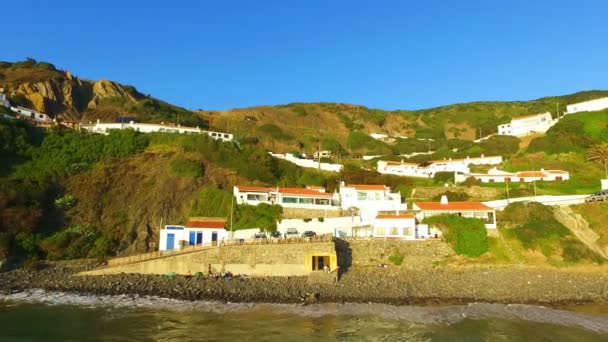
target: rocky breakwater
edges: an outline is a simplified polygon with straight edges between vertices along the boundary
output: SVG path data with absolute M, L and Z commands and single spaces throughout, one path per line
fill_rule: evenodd
M 608 301 L 608 272 L 602 267 L 587 269 L 563 269 L 514 266 L 472 267 L 430 267 L 426 269 L 411 269 L 393 266 L 383 267 L 353 267 L 336 284 L 322 284 L 310 282 L 308 277 L 283 277 L 212 279 L 207 277 L 124 274 L 97 276 L 76 276 L 74 268 L 52 267 L 39 271 L 17 270 L 0 274 L 0 292 L 8 293 L 37 288 L 49 290 L 98 295 L 124 295 L 155 296 L 187 300 L 215 300 L 233 302 L 307 303 L 316 302 L 370 302 L 394 304 L 426 304 L 476 302 L 551 304 L 602 303 Z

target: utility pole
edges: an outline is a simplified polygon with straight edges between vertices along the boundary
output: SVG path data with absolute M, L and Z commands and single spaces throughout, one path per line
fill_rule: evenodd
M 505 179 L 506 187 L 507 202 L 507 206 L 508 205 L 510 201 L 509 190 L 509 179 L 507 178 Z
M 535 198 L 537 196 L 536 185 L 536 180 L 534 180 L 533 183 L 534 194 Z

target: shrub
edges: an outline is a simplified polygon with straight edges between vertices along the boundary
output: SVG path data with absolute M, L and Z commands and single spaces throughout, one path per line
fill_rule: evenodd
M 76 204 L 77 199 L 73 196 L 68 194 L 62 197 L 55 199 L 54 203 L 56 208 L 61 209 L 68 209 L 72 207 Z
M 433 179 L 438 183 L 443 183 L 454 182 L 454 172 L 436 172 L 434 175 Z
M 427 224 L 437 226 L 442 232 L 444 237 L 448 243 L 454 250 L 457 254 L 472 257 L 478 257 L 485 253 L 488 249 L 487 231 L 482 221 L 474 218 L 468 218 L 452 215 L 440 215 L 427 218 L 423 221 Z
M 565 261 L 572 262 L 576 262 L 584 260 L 589 260 L 597 262 L 601 264 L 606 261 L 599 255 L 598 255 L 581 242 L 572 237 L 562 240 L 562 256 Z
M 471 176 L 467 178 L 461 183 L 462 185 L 467 187 L 478 186 L 480 185 L 480 181 L 475 178 L 476 177 Z
M 436 196 L 431 199 L 434 201 L 439 201 L 444 194 L 448 199 L 448 201 L 465 201 L 469 199 L 469 195 L 463 192 L 459 192 L 447 191 L 444 193 Z
M 392 264 L 396 266 L 400 266 L 402 263 L 404 259 L 404 255 L 400 253 L 396 253 L 388 257 L 388 259 Z
M 204 173 L 203 166 L 201 162 L 190 159 L 178 159 L 170 162 L 170 173 L 175 176 L 180 177 L 201 177 Z

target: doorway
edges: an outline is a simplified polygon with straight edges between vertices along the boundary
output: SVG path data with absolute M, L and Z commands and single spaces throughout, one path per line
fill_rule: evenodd
M 212 245 L 217 245 L 218 235 L 218 233 L 217 232 L 213 232 L 212 235 L 211 242 L 212 240 Z

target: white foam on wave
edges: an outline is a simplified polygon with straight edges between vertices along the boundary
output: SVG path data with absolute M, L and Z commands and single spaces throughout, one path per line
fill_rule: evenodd
M 174 310 L 184 312 L 203 312 L 215 314 L 245 313 L 259 310 L 281 314 L 288 314 L 316 318 L 327 316 L 373 316 L 388 320 L 400 320 L 418 324 L 435 325 L 452 325 L 467 319 L 479 320 L 493 319 L 520 320 L 581 328 L 600 333 L 608 333 L 608 316 L 579 313 L 533 305 L 473 303 L 466 305 L 436 306 L 396 306 L 384 304 L 338 303 L 328 303 L 306 306 L 294 304 L 236 303 L 226 303 L 214 301 L 188 301 L 149 296 L 128 295 L 110 296 L 83 295 L 61 292 L 52 292 L 39 289 L 35 289 L 7 295 L 0 295 L 0 300 L 5 306 L 23 303 L 40 303 L 48 305 L 72 305 L 86 308 Z

